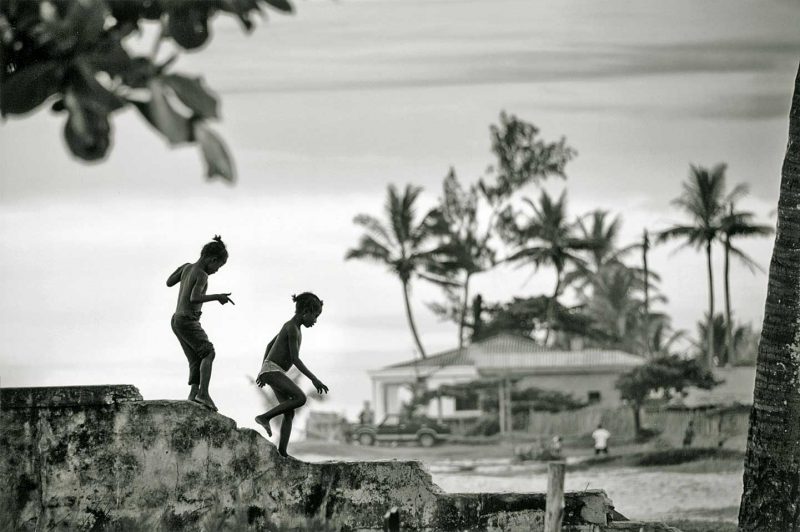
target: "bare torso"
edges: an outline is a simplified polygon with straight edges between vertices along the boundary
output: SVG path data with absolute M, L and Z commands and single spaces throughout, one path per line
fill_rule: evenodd
M 193 317 L 199 319 L 202 307 L 202 303 L 191 304 L 191 296 L 196 284 L 201 291 L 201 295 L 205 295 L 207 289 L 208 275 L 198 263 L 193 264 L 185 264 L 180 275 L 180 286 L 175 314 Z
M 286 371 L 292 367 L 293 363 L 290 346 L 292 340 L 291 336 L 295 336 L 296 340 L 296 344 L 294 347 L 294 352 L 299 353 L 300 344 L 302 339 L 300 327 L 292 320 L 288 320 L 283 326 L 279 332 L 267 347 L 266 359 L 277 364 Z M 295 334 L 290 335 L 290 330 Z

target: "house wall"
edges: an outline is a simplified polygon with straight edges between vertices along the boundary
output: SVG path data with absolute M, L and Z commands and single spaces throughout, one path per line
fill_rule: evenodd
M 415 381 L 416 375 L 411 368 L 391 368 L 370 373 L 373 386 L 373 406 L 375 413 L 375 422 L 380 423 L 387 414 L 399 413 L 403 402 L 410 399 L 409 385 Z M 476 370 L 471 366 L 451 366 L 438 369 L 428 375 L 427 380 L 428 389 L 435 389 L 444 384 L 453 384 L 472 381 L 478 377 Z M 455 402 L 448 398 L 442 398 L 442 412 L 445 417 L 459 416 L 455 411 Z M 432 401 L 428 406 L 427 415 L 433 418 L 438 418 L 439 407 L 437 401 Z
M 519 389 L 532 387 L 572 394 L 577 399 L 587 401 L 589 392 L 600 392 L 600 401 L 594 405 L 609 408 L 617 407 L 622 404 L 619 393 L 615 387 L 615 383 L 621 373 L 616 372 L 610 373 L 554 374 L 534 375 L 520 380 L 515 387 Z

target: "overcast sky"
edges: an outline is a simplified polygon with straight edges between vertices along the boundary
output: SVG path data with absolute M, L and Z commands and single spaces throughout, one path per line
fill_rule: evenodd
M 235 186 L 205 181 L 197 149 L 171 150 L 131 111 L 115 118 L 115 145 L 109 158 L 99 166 L 79 163 L 67 156 L 60 135 L 63 117 L 43 111 L 0 126 L 0 275 L 1 377 L 3 386 L 115 383 L 135 383 L 148 399 L 185 397 L 186 361 L 168 325 L 178 291 L 163 285 L 176 266 L 196 259 L 203 244 L 219 232 L 230 246 L 230 262 L 210 280 L 210 291 L 232 291 L 237 306 L 205 305 L 203 323 L 218 351 L 211 391 L 222 411 L 248 426 L 261 405 L 246 376 L 256 373 L 265 345 L 292 312 L 290 294 L 313 289 L 326 301 L 319 324 L 304 336 L 303 359 L 331 389 L 328 409 L 354 414 L 371 392 L 366 370 L 410 358 L 414 350 L 404 317 L 400 284 L 378 266 L 342 261 L 346 251 L 360 235 L 351 218 L 362 211 L 379 215 L 388 183 L 424 185 L 423 204 L 432 204 L 450 165 L 469 183 L 490 163 L 488 127 L 504 109 L 536 124 L 548 140 L 565 136 L 580 154 L 567 168 L 568 181 L 549 185 L 555 192 L 566 185 L 572 216 L 602 207 L 624 216 L 623 244 L 647 229 L 658 230 L 682 218 L 669 207 L 692 163 L 708 166 L 727 161 L 729 183 L 748 183 L 753 194 L 742 206 L 758 212 L 762 222 L 773 223 L 792 90 L 800 53 L 800 5 L 790 0 L 566 0 L 555 2 L 542 0 L 299 2 L 294 17 L 276 15 L 247 37 L 232 19 L 215 20 L 211 45 L 180 60 L 175 68 L 203 74 L 222 99 L 223 121 L 215 126 L 231 146 L 240 176 Z M 651 255 L 676 326 L 693 331 L 706 306 L 705 268 L 701 254 L 663 247 Z M 490 301 L 552 289 L 552 273 L 544 270 L 525 285 L 529 272 L 501 270 L 476 278 L 475 289 Z M 732 286 L 735 316 L 760 326 L 767 278 L 734 265 Z M 424 342 L 430 353 L 454 346 L 456 327 L 437 321 L 424 304 L 439 297 L 436 289 L 418 283 L 412 298 Z M 741 245 L 766 268 L 773 242 L 765 239 Z

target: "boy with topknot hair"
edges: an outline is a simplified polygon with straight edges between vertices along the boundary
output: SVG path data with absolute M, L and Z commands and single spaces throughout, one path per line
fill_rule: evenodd
M 231 293 L 206 294 L 209 275 L 216 273 L 228 260 L 228 251 L 220 236 L 216 234 L 212 240 L 203 247 L 198 261 L 194 263 L 187 263 L 179 267 L 169 277 L 166 283 L 169 288 L 180 283 L 176 312 L 172 315 L 171 326 L 189 362 L 189 384 L 191 388 L 188 399 L 216 412 L 217 408 L 210 396 L 208 390 L 215 353 L 213 345 L 199 323 L 203 303 L 216 301 L 223 305 L 229 302 L 235 304 L 230 298 Z

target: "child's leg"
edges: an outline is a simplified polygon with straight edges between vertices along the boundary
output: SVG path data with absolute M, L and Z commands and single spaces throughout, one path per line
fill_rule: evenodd
M 275 371 L 263 374 L 263 379 L 273 390 L 280 403 L 267 412 L 255 418 L 256 422 L 263 426 L 269 435 L 272 435 L 269 426 L 269 422 L 272 418 L 280 415 L 284 415 L 284 424 L 288 426 L 286 437 L 286 443 L 283 444 L 283 454 L 285 454 L 285 447 L 288 443 L 288 439 L 291 432 L 291 419 L 286 419 L 286 414 L 290 412 L 293 418 L 294 410 L 304 405 L 306 401 L 306 397 L 302 390 L 287 376 L 283 373 Z M 284 435 L 284 429 L 282 424 L 281 435 L 281 441 L 283 441 Z
M 284 457 L 288 455 L 287 451 L 288 443 L 290 438 L 294 416 L 294 409 L 283 414 L 280 432 L 280 436 L 278 448 L 279 453 Z

